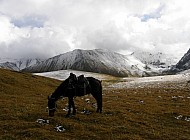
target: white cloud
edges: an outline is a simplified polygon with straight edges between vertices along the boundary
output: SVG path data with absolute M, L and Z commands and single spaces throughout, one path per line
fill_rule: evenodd
M 21 0 L 17 1 L 13 0 L 4 0 L 0 2 L 0 50 L 0 57 L 50 57 L 77 48 L 87 49 L 102 48 L 120 52 L 125 52 L 137 50 L 164 51 L 170 54 L 178 52 L 180 56 L 187 51 L 190 45 L 190 23 L 189 8 L 190 6 L 188 0 L 145 0 L 95 0 L 97 1 L 89 0 L 57 0 Z
M 71 37 L 73 33 L 70 28 L 64 27 L 66 28 L 62 27 L 63 28 L 57 27 L 45 26 L 41 28 L 31 26 L 25 27 L 25 25 L 22 27 L 18 27 L 11 23 L 10 19 L 7 18 L 3 16 L 0 16 L 0 28 L 2 29 L 0 35 L 0 50 L 1 48 L 0 56 L 3 57 L 11 57 L 15 58 L 22 57 L 37 57 L 41 58 L 53 56 L 64 52 L 70 48 L 69 46 L 69 42 Z

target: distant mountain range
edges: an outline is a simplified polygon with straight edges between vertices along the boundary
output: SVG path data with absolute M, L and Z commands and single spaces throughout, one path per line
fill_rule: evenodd
M 141 52 L 134 52 L 128 55 L 124 55 L 106 50 L 97 49 L 93 50 L 84 50 L 76 49 L 76 50 L 55 56 L 51 58 L 45 60 L 35 59 L 25 59 L 10 61 L 11 60 L 2 62 L 0 58 L 0 67 L 14 70 L 35 73 L 47 72 L 61 70 L 68 70 L 68 69 L 81 71 L 101 73 L 106 74 L 123 77 L 132 76 L 144 76 L 159 75 L 163 73 L 161 72 L 170 69 L 174 69 L 174 65 L 177 64 L 175 69 L 183 65 L 182 69 L 188 69 L 189 64 L 187 56 L 189 56 L 188 53 L 178 63 L 176 58 L 171 58 L 165 54 L 160 52 L 159 53 Z
M 19 71 L 26 68 L 36 64 L 38 64 L 43 61 L 40 59 L 29 59 L 23 58 L 21 59 L 0 59 L 0 68 L 8 69 L 16 71 Z

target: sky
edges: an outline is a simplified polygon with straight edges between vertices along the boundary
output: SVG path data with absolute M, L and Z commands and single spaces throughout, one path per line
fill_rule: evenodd
M 76 49 L 105 49 L 124 54 L 128 54 L 135 51 L 164 52 L 170 55 L 182 56 L 190 47 L 190 4 L 189 0 L 0 0 L 0 58 L 47 58 Z

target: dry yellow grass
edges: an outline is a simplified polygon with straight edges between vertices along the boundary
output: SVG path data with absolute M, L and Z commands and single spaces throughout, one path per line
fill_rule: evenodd
M 85 107 L 92 112 L 90 115 L 85 115 L 80 113 L 84 106 L 84 103 L 82 99 L 78 98 L 75 99 L 75 103 L 77 107 L 77 115 L 69 118 L 63 116 L 67 113 L 62 110 L 67 102 L 67 100 L 60 100 L 57 102 L 58 106 L 58 110 L 53 118 L 50 118 L 45 110 L 47 103 L 47 96 L 53 92 L 60 83 L 60 81 L 55 80 L 32 75 L 30 74 L 15 72 L 0 69 L 0 118 L 0 139 L 12 140 L 17 139 L 21 140 L 28 139 L 39 139 L 50 140 L 54 139 L 58 140 L 69 139 L 89 139 L 104 139 L 108 140 L 117 139 L 141 140 L 146 139 L 186 139 L 186 140 L 190 139 L 190 121 L 187 121 L 187 118 L 190 118 L 190 108 L 189 110 L 190 102 L 190 88 L 184 85 L 186 83 L 165 83 L 162 88 L 150 88 L 146 87 L 142 88 L 116 89 L 108 89 L 104 88 L 103 93 L 103 113 L 101 114 L 95 113 L 95 109 L 90 105 L 86 105 Z M 49 125 L 41 125 L 35 122 L 38 118 L 49 119 L 50 121 Z M 64 132 L 55 132 L 54 127 L 59 124 L 61 125 L 67 130 Z M 95 103 L 95 101 L 91 96 L 85 97 L 90 99 L 91 103 Z M 178 119 L 175 118 L 181 115 L 184 116 Z

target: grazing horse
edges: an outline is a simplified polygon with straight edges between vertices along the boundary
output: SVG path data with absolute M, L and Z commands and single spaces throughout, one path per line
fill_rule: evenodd
M 68 97 L 69 100 L 68 101 L 69 106 L 68 107 L 69 109 L 67 114 L 66 117 L 70 117 L 69 116 L 71 112 L 71 108 L 73 108 L 73 115 L 77 114 L 76 113 L 76 111 L 74 103 L 73 98 L 77 96 L 83 96 L 91 93 L 94 98 L 95 98 L 97 102 L 97 107 L 98 105 L 96 112 L 102 113 L 102 86 L 101 81 L 92 77 L 85 77 L 82 75 L 78 77 L 76 77 L 76 75 L 72 73 L 70 73 L 70 76 L 58 86 L 56 90 L 50 95 L 52 96 L 48 96 L 48 104 L 49 116 L 53 117 L 57 107 L 56 102 L 60 97 Z

